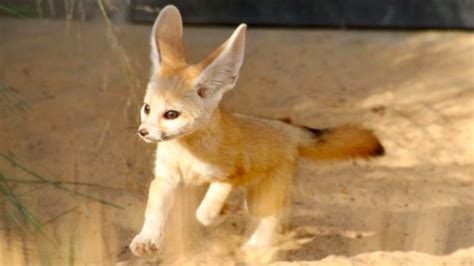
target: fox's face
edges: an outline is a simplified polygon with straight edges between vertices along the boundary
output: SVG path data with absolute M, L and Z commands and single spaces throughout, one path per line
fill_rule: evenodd
M 152 74 L 147 87 L 144 103 L 141 109 L 141 124 L 137 133 L 147 142 L 165 141 L 193 133 L 207 125 L 219 103 L 224 93 L 233 88 L 238 78 L 239 71 L 243 61 L 245 41 L 246 24 L 240 25 L 228 40 L 218 48 L 207 58 L 197 65 L 190 65 L 185 62 L 182 40 L 182 21 L 178 10 L 171 6 L 162 10 L 154 24 L 151 37 L 151 44 Z
M 141 110 L 141 124 L 139 128 L 139 134 L 145 141 L 150 142 L 165 141 L 180 136 L 190 134 L 194 132 L 204 125 L 212 111 L 208 107 L 189 83 L 180 76 L 181 73 L 175 73 L 173 76 L 166 78 L 158 76 L 148 84 L 147 90 Z

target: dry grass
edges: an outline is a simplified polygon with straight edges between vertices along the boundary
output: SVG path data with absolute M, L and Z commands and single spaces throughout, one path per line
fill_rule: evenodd
M 56 236 L 44 227 L 74 212 L 81 211 L 88 213 L 97 213 L 93 209 L 102 209 L 100 205 L 113 208 L 122 209 L 122 206 L 99 197 L 79 191 L 78 187 L 89 187 L 101 190 L 105 189 L 118 190 L 122 189 L 88 182 L 74 181 L 59 181 L 45 176 L 21 163 L 11 156 L 0 151 L 0 159 L 29 176 L 31 178 L 21 178 L 9 175 L 0 171 L 0 207 L 7 214 L 0 223 L 5 227 L 0 229 L 0 265 L 6 265 L 37 264 L 48 265 L 59 262 L 74 265 L 87 261 L 81 253 L 88 252 L 82 248 L 95 245 L 95 258 L 102 257 L 102 261 L 112 262 L 110 258 L 103 257 L 107 252 L 102 248 L 106 245 L 100 233 L 96 239 L 83 238 L 72 232 L 65 235 L 69 240 L 65 248 L 63 241 Z M 128 83 L 129 93 L 126 104 L 129 110 L 136 110 L 139 103 L 137 95 L 138 81 L 134 74 L 128 55 L 119 42 L 113 26 L 107 14 L 106 4 L 101 0 L 96 0 L 97 6 L 107 30 L 107 34 L 111 49 L 115 52 L 120 60 L 122 70 Z M 22 197 L 28 197 L 32 192 L 47 191 L 49 187 L 70 195 L 77 201 L 75 206 L 65 209 L 57 215 L 41 220 L 34 212 L 34 206 L 29 206 L 23 202 Z M 0 108 L 4 107 L 11 112 L 32 111 L 30 105 L 26 102 L 8 85 L 0 83 Z M 36 1 L 36 11 L 20 6 L 9 7 L 4 5 L 0 5 L 0 11 L 18 17 L 35 16 L 44 17 L 44 12 L 40 1 Z M 81 20 L 85 20 L 85 10 L 83 1 L 64 0 L 65 8 L 65 22 L 68 26 L 77 14 Z M 100 217 L 89 217 L 89 220 L 83 220 L 76 224 L 85 231 L 97 230 L 95 223 Z M 112 117 L 103 129 L 97 145 L 99 148 L 110 127 Z M 99 203 L 87 207 L 81 203 L 80 198 Z M 134 112 L 126 116 L 135 124 L 138 120 L 138 115 Z M 52 1 L 48 1 L 50 14 L 54 17 L 56 12 Z

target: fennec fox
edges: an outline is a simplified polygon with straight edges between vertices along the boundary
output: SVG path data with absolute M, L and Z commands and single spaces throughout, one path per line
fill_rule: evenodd
M 383 154 L 383 148 L 375 136 L 368 130 L 349 125 L 332 129 L 320 130 L 293 126 L 281 121 L 274 121 L 224 112 L 218 106 L 222 96 L 236 84 L 244 56 L 246 25 L 242 23 L 227 40 L 204 60 L 197 65 L 189 65 L 185 60 L 182 39 L 182 19 L 176 7 L 168 6 L 161 11 L 154 24 L 151 37 L 152 72 L 141 111 L 141 124 L 137 133 L 147 142 L 157 144 L 155 170 L 155 177 L 150 186 L 143 228 L 129 246 L 135 255 L 151 255 L 159 252 L 163 234 L 163 228 L 172 205 L 178 184 L 193 185 L 208 184 L 209 188 L 196 212 L 196 219 L 205 226 L 216 225 L 221 219 L 221 212 L 231 191 L 237 187 L 246 187 L 246 206 L 251 215 L 257 218 L 259 222 L 254 233 L 242 248 L 246 250 L 271 247 L 273 234 L 279 223 L 285 204 L 296 163 L 301 156 L 317 160 L 340 159 L 375 156 Z

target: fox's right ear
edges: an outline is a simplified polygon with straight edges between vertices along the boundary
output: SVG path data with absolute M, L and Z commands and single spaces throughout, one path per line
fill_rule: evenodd
M 183 29 L 181 16 L 177 8 L 172 5 L 168 5 L 162 9 L 154 23 L 151 36 L 151 58 L 153 65 L 153 72 L 156 73 L 164 65 L 177 65 L 185 63 L 183 46 L 182 41 L 182 35 Z

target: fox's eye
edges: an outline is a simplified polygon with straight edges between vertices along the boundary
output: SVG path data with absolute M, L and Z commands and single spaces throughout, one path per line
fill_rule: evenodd
M 148 115 L 150 112 L 150 106 L 147 104 L 145 104 L 144 107 L 144 113 Z
M 178 111 L 172 110 L 168 110 L 170 111 L 166 111 L 163 116 L 164 116 L 164 118 L 169 120 L 173 119 L 177 119 L 175 118 L 179 117 L 180 113 Z

